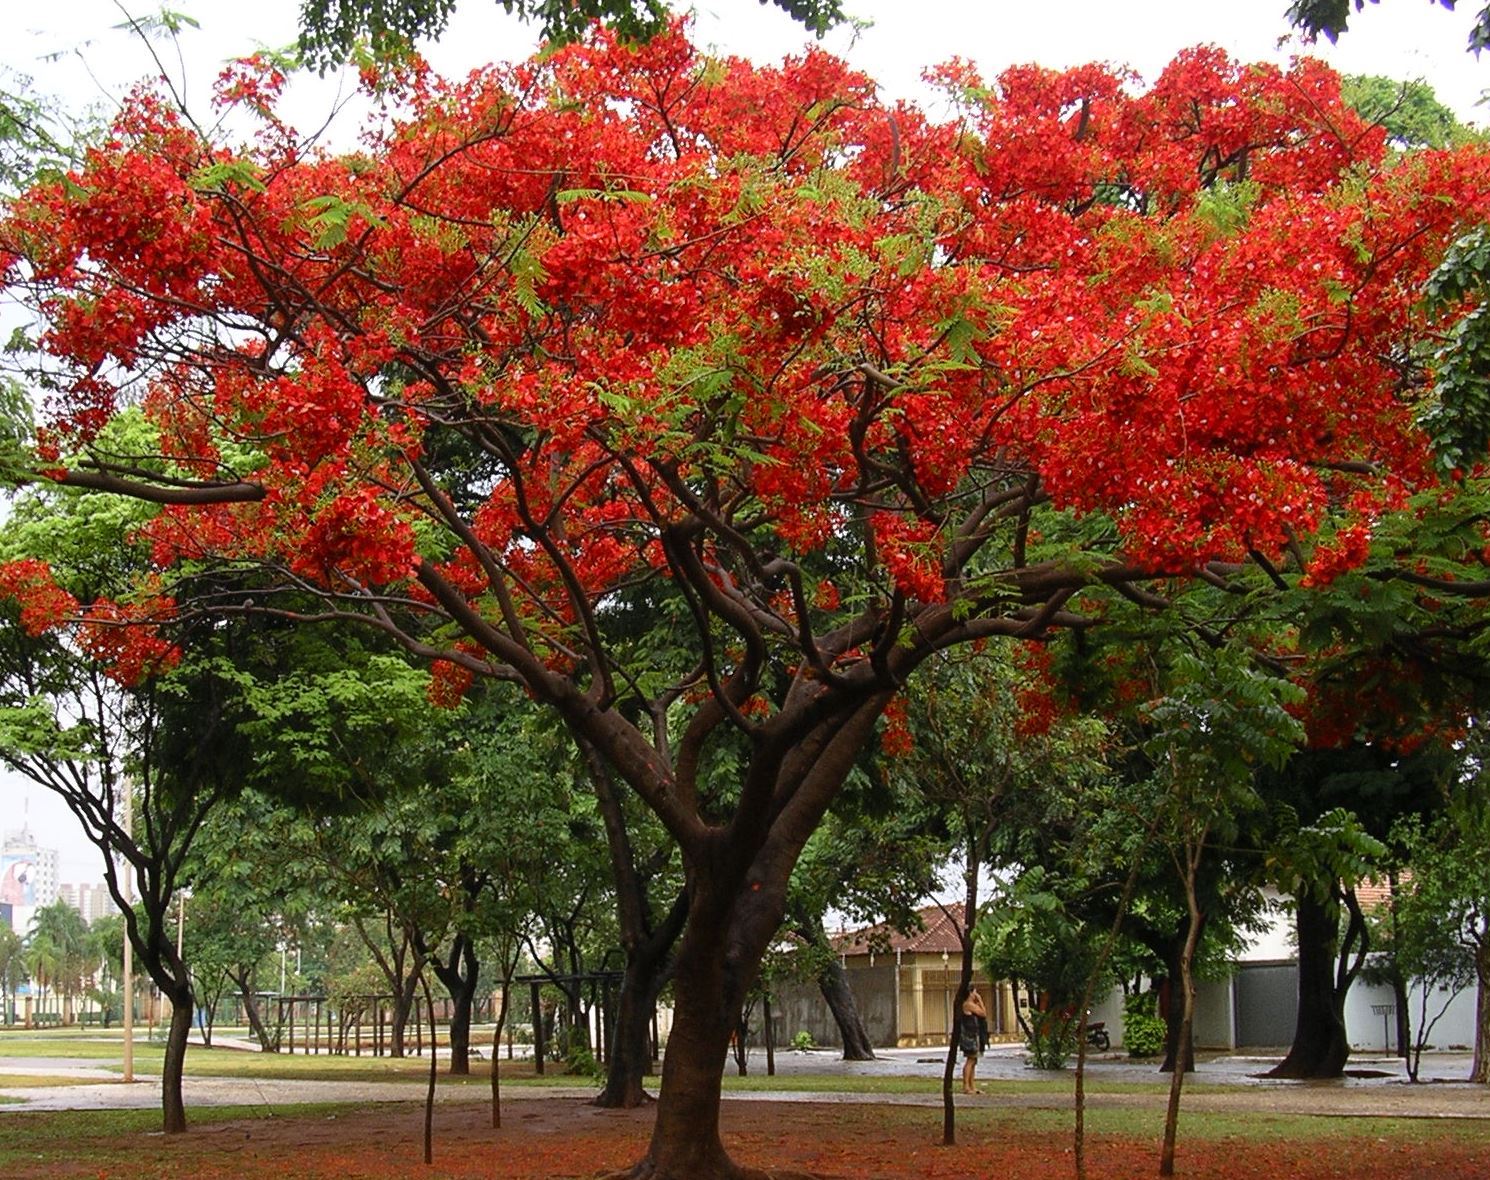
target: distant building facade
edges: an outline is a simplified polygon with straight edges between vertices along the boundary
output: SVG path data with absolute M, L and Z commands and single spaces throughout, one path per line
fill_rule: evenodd
M 74 884 L 64 883 L 58 889 L 58 897 L 77 911 L 90 926 L 97 919 L 119 913 L 118 908 L 106 885 L 99 883 Z
M 946 1046 L 953 1023 L 953 1004 L 960 979 L 961 947 L 957 921 L 961 906 L 935 906 L 919 910 L 921 929 L 907 935 L 884 924 L 846 932 L 832 938 L 832 946 L 842 962 L 871 1042 L 876 1047 Z M 795 982 L 778 988 L 773 1003 L 773 1037 L 779 1046 L 801 1031 L 810 1032 L 816 1043 L 831 1046 L 841 1045 L 840 1035 L 820 991 L 812 984 Z M 1005 981 L 991 982 L 984 971 L 975 968 L 973 980 L 983 994 L 988 1009 L 990 1038 L 995 1042 L 1020 1040 L 1013 988 Z

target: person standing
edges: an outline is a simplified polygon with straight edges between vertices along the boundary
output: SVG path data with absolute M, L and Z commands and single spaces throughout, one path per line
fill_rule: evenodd
M 964 1094 L 976 1094 L 975 1074 L 978 1057 L 986 1048 L 988 1041 L 988 1027 L 986 1006 L 975 984 L 970 990 L 962 1005 L 958 1026 L 959 1046 L 964 1056 L 962 1079 Z

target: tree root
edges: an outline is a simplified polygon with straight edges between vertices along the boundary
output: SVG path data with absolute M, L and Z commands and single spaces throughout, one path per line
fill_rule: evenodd
M 594 1180 L 834 1180 L 834 1178 L 818 1173 L 810 1173 L 788 1170 L 762 1170 L 736 1166 L 715 1176 L 704 1176 L 676 1177 L 659 1171 L 651 1161 L 644 1160 L 631 1168 L 598 1174 Z

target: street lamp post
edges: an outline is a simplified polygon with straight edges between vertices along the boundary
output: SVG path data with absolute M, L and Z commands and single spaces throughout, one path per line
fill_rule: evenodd
M 124 928 L 122 984 L 123 990 L 123 1081 L 130 1084 L 134 1081 L 133 1004 L 133 965 L 132 944 L 129 934 L 128 924 L 129 918 L 126 914 Z M 132 789 L 126 786 L 124 804 L 123 829 L 126 837 L 132 840 Z M 132 884 L 132 866 L 125 858 L 121 869 L 124 880 L 124 898 L 127 908 L 132 908 L 133 895 Z

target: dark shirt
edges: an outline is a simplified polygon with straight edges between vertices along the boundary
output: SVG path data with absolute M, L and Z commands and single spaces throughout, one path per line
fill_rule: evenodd
M 959 1039 L 965 1041 L 971 1040 L 977 1044 L 979 1053 L 987 1049 L 988 1037 L 988 1027 L 986 1018 L 970 1012 L 965 1012 L 961 1014 L 959 1026 Z

